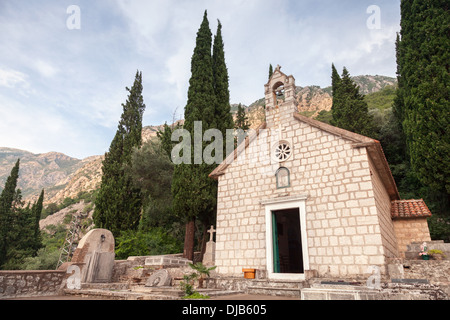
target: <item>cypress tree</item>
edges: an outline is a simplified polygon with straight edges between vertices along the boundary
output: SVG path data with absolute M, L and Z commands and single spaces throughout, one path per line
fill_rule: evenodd
M 164 152 L 166 153 L 170 160 L 171 156 L 172 150 L 175 144 L 171 139 L 172 133 L 176 130 L 181 128 L 181 125 L 177 124 L 177 125 L 173 124 L 172 126 L 167 125 L 167 123 L 165 123 L 162 130 L 158 130 L 157 135 L 161 143 L 161 147 Z
M 216 119 L 215 123 L 217 128 L 222 132 L 223 137 L 226 137 L 226 129 L 232 129 L 234 126 L 231 110 L 230 102 L 229 81 L 228 71 L 226 66 L 225 59 L 224 45 L 222 35 L 222 26 L 219 20 L 216 34 L 214 39 L 212 59 L 213 81 L 214 91 L 217 103 L 215 115 Z
M 14 224 L 14 217 L 12 209 L 13 203 L 17 195 L 16 190 L 17 182 L 19 175 L 19 171 L 20 159 L 18 159 L 9 176 L 6 181 L 5 186 L 0 195 L 0 267 L 5 263 L 7 259 L 7 255 L 11 228 Z
M 450 40 L 449 36 L 450 16 L 448 6 L 448 2 L 440 0 L 410 0 L 401 2 L 401 31 L 397 41 L 398 87 L 395 103 L 395 113 L 401 124 L 413 170 L 421 182 L 430 190 L 442 194 L 441 198 L 449 199 L 450 191 L 450 157 L 449 153 L 450 147 L 449 114 L 450 110 L 450 69 L 449 65 L 450 57 Z
M 237 115 L 236 113 L 235 129 L 241 129 L 245 131 L 247 131 L 250 127 L 248 122 L 248 118 L 245 112 L 245 110 L 240 103 L 238 106 Z
M 7 269 L 20 269 L 20 265 L 22 264 L 24 258 L 34 256 L 37 250 L 34 250 L 35 246 L 35 219 L 33 215 L 33 209 L 30 205 L 30 202 L 25 208 L 23 205 L 21 190 L 18 189 L 13 203 L 12 210 L 13 218 L 14 222 L 10 229 L 9 241 L 7 255 L 8 260 L 7 265 Z
M 273 67 L 270 63 L 269 70 L 269 74 L 268 79 L 270 80 L 271 77 L 273 73 Z
M 33 223 L 32 221 L 33 233 L 33 239 L 34 237 L 32 248 L 33 246 L 33 255 L 37 254 L 38 249 L 42 247 L 42 239 L 39 226 L 39 220 L 40 222 L 43 206 L 44 194 L 44 190 L 42 190 L 40 195 L 38 199 L 33 206 L 32 209 Z
M 337 96 L 337 89 L 340 83 L 341 79 L 333 63 L 332 65 L 332 92 L 333 98 L 336 94 Z
M 210 128 L 215 128 L 215 117 L 216 101 L 214 89 L 214 84 L 212 66 L 211 48 L 212 46 L 212 34 L 209 27 L 209 22 L 207 18 L 207 12 L 205 11 L 202 23 L 197 33 L 196 44 L 193 55 L 191 59 L 191 77 L 189 81 L 188 98 L 184 115 L 185 121 L 184 128 L 193 134 L 194 124 L 195 121 L 203 121 L 203 132 Z
M 122 230 L 136 229 L 139 223 L 141 207 L 141 197 L 140 190 L 134 186 L 131 176 L 125 170 L 125 166 L 131 164 L 131 156 L 133 148 L 139 148 L 142 143 L 142 119 L 145 108 L 142 93 L 142 73 L 137 71 L 132 89 L 126 88 L 129 93 L 126 103 L 122 104 L 123 110 L 117 131 L 103 162 L 103 172 L 101 186 L 95 204 L 95 209 L 93 217 L 96 226 L 110 230 L 117 238 Z
M 42 246 L 39 227 L 39 222 L 43 206 L 43 199 L 44 193 L 43 189 L 39 198 L 31 208 L 29 204 L 23 208 L 22 193 L 20 189 L 16 189 L 19 172 L 20 158 L 13 168 L 6 182 L 5 187 L 0 195 L 0 266 L 9 269 L 20 269 L 24 258 L 36 255 L 38 249 Z
M 175 166 L 173 175 L 172 188 L 174 213 L 185 220 L 186 227 L 183 257 L 193 260 L 195 236 L 195 220 L 200 217 L 201 221 L 214 214 L 216 205 L 217 184 L 207 176 L 213 170 L 213 166 L 203 163 L 195 165 L 193 160 L 194 154 L 194 121 L 202 121 L 202 135 L 208 128 L 215 128 L 216 120 L 215 114 L 217 101 L 215 95 L 211 51 L 212 38 L 206 10 L 201 25 L 197 33 L 195 49 L 191 61 L 191 77 L 189 82 L 188 99 L 184 115 L 185 119 L 184 128 L 191 133 L 191 164 L 183 163 Z
M 364 100 L 364 96 L 359 93 L 359 88 L 350 77 L 348 70 L 344 67 L 341 79 L 336 76 L 337 73 L 333 65 L 332 84 L 333 93 L 332 118 L 331 124 L 338 127 L 357 133 L 367 136 L 374 137 L 374 127 L 373 120 L 369 113 L 367 104 Z

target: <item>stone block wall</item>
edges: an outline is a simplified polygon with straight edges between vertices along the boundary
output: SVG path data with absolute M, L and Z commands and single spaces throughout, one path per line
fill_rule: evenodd
M 57 295 L 62 288 L 61 287 L 66 276 L 66 272 L 58 270 L 55 271 L 51 270 L 39 270 L 25 271 L 19 270 L 17 271 L 0 271 L 0 299 L 5 298 L 50 295 Z
M 275 171 L 281 166 L 269 160 L 270 145 L 262 152 L 252 142 L 245 152 L 246 159 L 240 162 L 240 157 L 227 168 L 225 174 L 219 177 L 219 188 L 217 222 L 216 262 L 218 274 L 231 276 L 242 276 L 242 268 L 266 269 L 266 225 L 264 208 L 260 202 L 267 199 L 304 194 L 308 195 L 306 202 L 306 223 L 310 268 L 318 271 L 319 276 L 342 276 L 364 274 L 368 272 L 369 265 L 384 266 L 386 257 L 396 255 L 396 246 L 392 223 L 388 215 L 389 203 L 384 205 L 385 197 L 381 191 L 375 191 L 371 167 L 366 148 L 354 148 L 353 142 L 329 133 L 297 120 L 291 115 L 273 113 L 267 116 L 267 121 L 273 124 L 275 130 L 277 123 L 283 123 L 283 138 L 292 141 L 293 155 L 281 164 L 290 170 L 290 188 L 276 189 Z M 259 155 L 258 162 L 249 156 Z
M 391 258 L 398 257 L 397 238 L 394 227 L 391 214 L 391 199 L 384 186 L 381 178 L 374 165 L 373 161 L 369 157 L 369 165 L 373 188 L 375 204 L 377 209 L 379 225 L 385 258 Z
M 431 241 L 427 220 L 423 218 L 409 218 L 407 219 L 394 219 L 393 223 L 398 243 L 398 249 L 400 256 L 404 258 L 407 250 L 407 246 L 412 242 L 417 241 L 421 241 L 420 244 L 424 241 Z

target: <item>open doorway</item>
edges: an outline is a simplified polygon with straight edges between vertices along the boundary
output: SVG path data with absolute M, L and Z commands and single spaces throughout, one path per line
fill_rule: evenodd
M 295 208 L 291 209 L 279 210 L 272 211 L 272 228 L 273 250 L 273 273 L 304 273 L 304 268 L 302 248 L 302 243 L 299 208 Z

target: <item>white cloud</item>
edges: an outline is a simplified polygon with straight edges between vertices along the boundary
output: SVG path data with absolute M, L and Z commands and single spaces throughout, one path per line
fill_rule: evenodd
M 27 80 L 28 76 L 25 74 L 19 71 L 3 67 L 0 67 L 0 86 L 3 86 L 9 88 L 14 88 L 20 86 L 29 87 L 29 84 Z
M 46 78 L 55 76 L 59 71 L 58 69 L 49 63 L 45 61 L 39 59 L 33 63 L 33 67 L 43 76 L 46 77 Z
M 67 150 L 75 150 L 78 157 L 104 153 L 115 131 L 127 94 L 125 86 L 131 87 L 137 68 L 143 72 L 144 99 L 147 109 L 144 115 L 144 125 L 157 124 L 172 120 L 173 112 L 177 109 L 177 117 L 184 112 L 190 75 L 190 63 L 195 44 L 196 35 L 206 8 L 212 34 L 216 33 L 217 19 L 222 22 L 226 61 L 230 79 L 231 102 L 249 104 L 264 96 L 263 86 L 267 79 L 269 64 L 280 64 L 285 72 L 294 75 L 298 85 L 330 85 L 331 61 L 338 67 L 347 66 L 351 74 L 395 74 L 395 32 L 398 28 L 399 16 L 397 12 L 390 14 L 388 9 L 399 5 L 398 1 L 377 0 L 382 12 L 382 30 L 368 30 L 366 26 L 366 9 L 372 1 L 362 1 L 260 0 L 256 1 L 240 0 L 221 1 L 215 0 L 154 0 L 150 1 L 120 0 L 108 2 L 92 2 L 80 0 L 81 30 L 67 30 L 66 23 L 68 2 L 48 1 L 41 3 L 3 2 L 0 14 L 0 29 L 4 31 L 0 40 L 0 62 L 0 146 L 6 142 L 4 134 L 14 132 L 25 147 L 56 150 L 62 146 Z

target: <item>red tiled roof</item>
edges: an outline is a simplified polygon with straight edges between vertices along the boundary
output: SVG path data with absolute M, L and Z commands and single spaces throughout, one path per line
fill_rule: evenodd
M 423 200 L 424 199 L 418 200 L 397 200 L 391 201 L 391 215 L 392 219 L 411 218 L 419 218 L 423 217 L 425 218 L 431 216 L 431 212 Z

